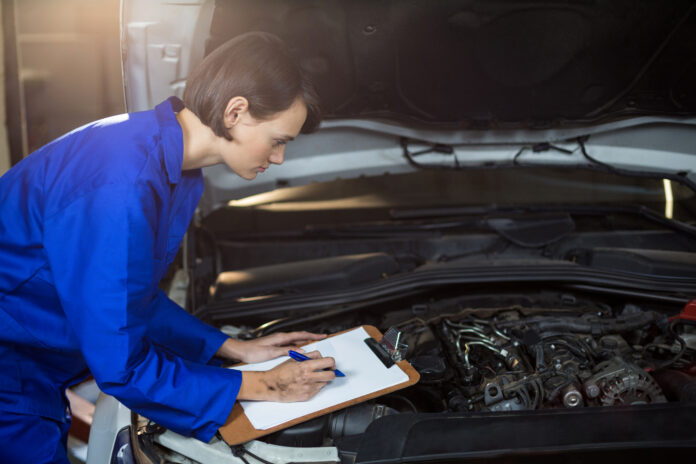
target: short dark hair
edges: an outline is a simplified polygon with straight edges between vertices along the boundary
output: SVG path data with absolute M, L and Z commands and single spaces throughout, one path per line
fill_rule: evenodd
M 237 95 L 248 99 L 250 116 L 263 120 L 289 108 L 298 97 L 303 101 L 307 109 L 307 116 L 301 132 L 305 133 L 314 132 L 321 121 L 321 113 L 318 96 L 310 80 L 288 48 L 278 36 L 264 32 L 250 32 L 238 36 L 224 43 L 209 54 L 193 71 L 188 77 L 183 97 L 185 106 L 217 135 L 232 140 L 224 124 L 224 111 L 229 100 Z

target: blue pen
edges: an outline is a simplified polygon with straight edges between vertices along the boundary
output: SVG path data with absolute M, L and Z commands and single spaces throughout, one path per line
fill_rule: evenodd
M 301 353 L 291 350 L 289 350 L 289 356 L 296 361 L 301 362 L 306 361 L 312 359 Z M 334 372 L 337 377 L 345 377 L 345 376 L 342 372 L 335 368 Z

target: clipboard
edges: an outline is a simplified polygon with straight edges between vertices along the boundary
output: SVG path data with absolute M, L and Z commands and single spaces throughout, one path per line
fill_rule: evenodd
M 243 408 L 237 400 L 234 405 L 233 409 L 226 422 L 219 430 L 220 434 L 226 443 L 230 445 L 237 445 L 275 432 L 335 411 L 361 403 L 413 385 L 421 378 L 418 373 L 407 361 L 403 360 L 395 363 L 408 377 L 407 381 L 382 390 L 378 390 L 351 400 L 302 416 L 268 429 L 260 430 L 254 428 L 245 414 Z M 375 326 L 366 325 L 361 327 L 375 340 L 381 339 L 382 335 Z M 355 328 L 333 334 L 329 338 L 356 329 Z

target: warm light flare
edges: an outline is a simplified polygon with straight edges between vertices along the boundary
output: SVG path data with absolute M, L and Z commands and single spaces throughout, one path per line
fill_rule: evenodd
M 663 179 L 664 190 L 665 196 L 665 217 L 669 219 L 673 219 L 673 195 L 671 181 L 668 179 Z

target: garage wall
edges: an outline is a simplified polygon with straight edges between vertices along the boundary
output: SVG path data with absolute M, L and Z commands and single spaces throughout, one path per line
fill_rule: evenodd
M 23 107 L 26 126 L 26 155 L 54 139 L 73 129 L 96 119 L 123 112 L 124 108 L 120 61 L 119 28 L 119 0 L 14 0 L 17 51 L 20 81 L 23 91 Z
M 6 117 L 5 90 L 4 52 L 3 34 L 0 34 L 0 176 L 10 168 L 10 159 L 7 132 Z M 0 3 L 0 24 L 2 24 L 2 3 Z

